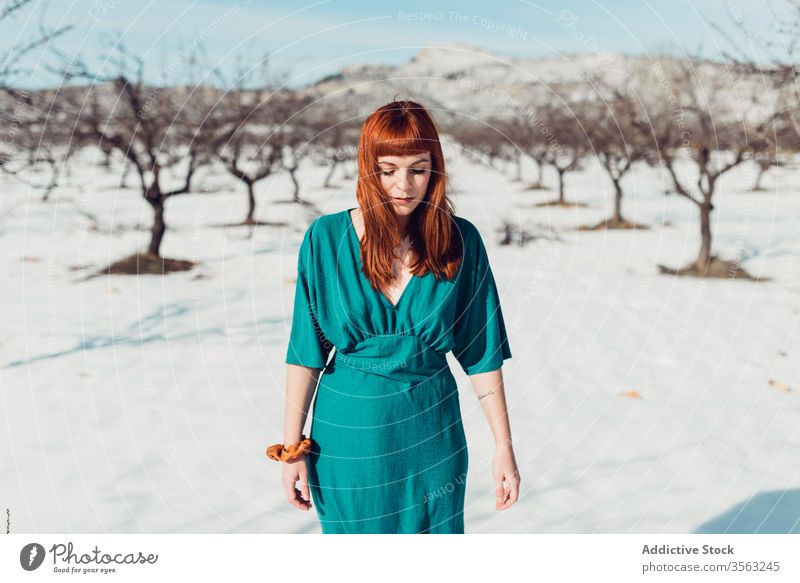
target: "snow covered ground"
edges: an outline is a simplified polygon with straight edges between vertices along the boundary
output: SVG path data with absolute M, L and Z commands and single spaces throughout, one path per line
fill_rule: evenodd
M 696 208 L 676 195 L 664 196 L 661 173 L 642 167 L 626 179 L 625 217 L 655 227 L 641 231 L 579 232 L 574 227 L 599 221 L 611 213 L 611 185 L 596 164 L 568 178 L 567 198 L 590 205 L 570 209 L 533 207 L 556 193 L 525 190 L 508 176 L 453 155 L 452 172 L 457 213 L 473 221 L 483 233 L 502 297 L 513 357 L 503 367 L 523 490 L 517 506 L 496 512 L 491 472 L 492 438 L 469 381 L 450 356 L 458 382 L 470 453 L 465 519 L 467 533 L 571 533 L 800 532 L 800 279 L 800 208 L 796 174 L 770 175 L 768 192 L 748 193 L 755 170 L 743 166 L 722 178 L 714 212 L 714 251 L 729 260 L 742 254 L 747 271 L 774 279 L 769 282 L 676 278 L 658 273 L 657 263 L 678 267 L 695 258 L 700 241 Z M 80 282 L 82 275 L 145 247 L 151 212 L 136 190 L 117 190 L 118 175 L 100 169 L 89 155 L 47 203 L 4 176 L 0 229 L 3 307 L 0 321 L 0 511 L 10 508 L 12 532 L 211 532 L 320 533 L 315 511 L 302 512 L 288 505 L 279 486 L 279 465 L 264 456 L 265 446 L 282 439 L 284 360 L 291 316 L 297 248 L 311 213 L 281 201 L 291 191 L 287 175 L 263 182 L 258 189 L 260 219 L 286 221 L 286 227 L 220 228 L 217 224 L 240 221 L 246 212 L 244 191 L 219 172 L 201 177 L 198 186 L 214 194 L 191 194 L 168 201 L 163 256 L 201 261 L 197 270 L 165 276 L 111 276 Z M 355 206 L 354 182 L 337 177 L 335 189 L 321 189 L 325 169 L 308 167 L 301 174 L 305 196 L 326 214 Z M 551 236 L 523 246 L 499 246 L 497 227 L 504 218 Z

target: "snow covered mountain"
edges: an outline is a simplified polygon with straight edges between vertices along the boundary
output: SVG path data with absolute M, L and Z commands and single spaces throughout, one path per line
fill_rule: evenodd
M 448 44 L 421 48 L 409 62 L 397 66 L 364 64 L 344 67 L 339 74 L 329 76 L 302 90 L 327 99 L 340 100 L 364 114 L 396 97 L 420 100 L 445 122 L 449 116 L 472 116 L 484 120 L 490 117 L 513 117 L 526 107 L 562 97 L 584 94 L 590 89 L 590 80 L 597 78 L 613 86 L 624 85 L 635 73 L 657 76 L 659 67 L 664 68 L 679 63 L 680 59 L 670 56 L 628 55 L 608 52 L 566 53 L 544 57 L 505 56 L 491 53 L 479 47 L 465 44 Z M 695 70 L 700 78 L 713 81 L 731 92 L 731 98 L 743 103 L 742 86 L 734 83 L 730 66 L 723 62 L 697 61 Z M 763 79 L 747 84 L 753 92 L 763 96 L 765 91 Z M 657 82 L 637 90 L 663 93 L 667 90 Z

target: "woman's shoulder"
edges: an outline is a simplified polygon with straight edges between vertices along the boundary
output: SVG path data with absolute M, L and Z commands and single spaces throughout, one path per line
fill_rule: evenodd
M 461 237 L 465 248 L 470 252 L 474 252 L 476 248 L 481 246 L 483 242 L 480 232 L 476 226 L 469 220 L 463 217 L 454 214 L 453 217 L 457 230 Z
M 345 215 L 350 211 L 346 210 L 338 212 L 321 215 L 314 219 L 308 226 L 305 234 L 306 238 L 316 239 L 338 233 L 342 225 L 344 225 L 344 219 L 349 218 Z
M 474 236 L 475 234 L 479 234 L 477 229 L 473 223 L 467 219 L 463 217 L 457 215 L 453 215 L 453 219 L 459 231 L 461 232 L 463 236 Z

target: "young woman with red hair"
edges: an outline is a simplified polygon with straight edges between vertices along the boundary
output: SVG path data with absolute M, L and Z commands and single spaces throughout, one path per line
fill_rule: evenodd
M 284 443 L 272 446 L 267 455 L 283 462 L 282 480 L 288 500 L 298 508 L 309 510 L 312 498 L 324 533 L 463 533 L 468 451 L 460 412 L 457 385 L 444 356 L 450 351 L 470 377 L 496 442 L 493 470 L 497 510 L 508 508 L 517 501 L 520 480 L 512 446 L 501 366 L 511 355 L 496 286 L 481 236 L 473 224 L 455 214 L 447 195 L 444 159 L 436 125 L 425 107 L 411 101 L 396 101 L 379 108 L 366 119 L 359 140 L 357 200 L 360 207 L 319 217 L 307 229 L 300 248 L 293 319 L 288 352 Z M 301 433 L 316 389 L 309 438 Z

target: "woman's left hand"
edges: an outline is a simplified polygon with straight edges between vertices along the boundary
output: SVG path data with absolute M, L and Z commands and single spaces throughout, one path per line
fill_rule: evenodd
M 498 446 L 493 461 L 493 471 L 496 487 L 496 510 L 503 510 L 512 506 L 518 499 L 520 478 L 512 446 L 509 442 Z

